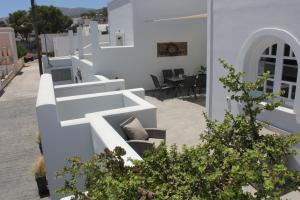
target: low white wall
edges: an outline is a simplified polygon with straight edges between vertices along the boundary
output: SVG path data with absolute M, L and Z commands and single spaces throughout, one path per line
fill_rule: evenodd
M 118 80 L 113 80 L 101 81 L 84 83 L 74 84 L 65 85 L 55 86 L 55 96 L 58 97 L 72 96 L 79 95 L 94 93 L 99 93 L 103 92 L 112 91 L 124 90 L 125 88 L 125 81 L 122 79 L 116 79 Z
M 70 67 L 72 66 L 72 62 L 70 57 L 67 56 L 63 57 L 61 57 L 49 58 L 45 55 L 42 56 L 43 72 L 46 73 L 50 72 L 48 71 L 54 68 L 65 67 Z
M 49 52 L 54 52 L 54 38 L 59 37 L 66 37 L 67 35 L 67 33 L 58 33 L 56 34 L 43 34 L 39 35 L 40 40 L 41 42 L 42 52 L 44 53 L 48 51 Z
M 75 83 L 74 82 L 74 75 L 71 59 L 70 57 L 61 57 L 49 58 L 45 55 L 42 56 L 42 61 L 43 73 L 52 74 L 52 76 L 55 70 L 69 69 L 69 77 L 67 80 L 57 81 L 54 82 L 54 85 L 69 84 Z M 56 73 L 59 74 L 60 76 L 64 76 L 63 75 L 62 73 Z
M 80 156 L 84 160 L 89 158 L 93 153 L 92 142 L 90 132 L 90 128 L 88 122 L 83 120 L 79 122 L 75 122 L 71 125 L 66 126 L 60 123 L 57 117 L 57 108 L 51 75 L 49 74 L 44 74 L 41 78 L 36 107 L 38 124 L 39 129 L 41 134 L 41 138 L 46 165 L 48 184 L 51 196 L 51 199 L 59 199 L 59 196 L 55 192 L 58 188 L 62 186 L 64 181 L 55 179 L 55 173 L 66 165 L 66 158 L 76 156 Z
M 127 143 L 100 114 L 94 113 L 96 114 L 88 114 L 87 117 L 89 119 L 91 127 L 91 130 L 93 141 L 94 152 L 97 154 L 104 152 L 104 149 L 107 148 L 111 150 L 115 149 L 116 147 L 120 147 L 124 149 L 126 151 L 126 155 L 122 158 L 125 160 L 125 164 L 131 164 L 128 159 L 130 158 L 136 160 L 142 160 L 142 159 Z
M 145 94 L 144 89 L 136 89 L 129 91 L 126 90 L 94 94 L 78 95 L 77 96 L 56 98 L 52 78 L 50 74 L 43 74 L 41 77 L 36 107 L 38 123 L 45 158 L 48 184 L 52 200 L 56 200 L 62 197 L 54 192 L 63 185 L 65 179 L 55 179 L 55 173 L 60 170 L 67 164 L 66 159 L 74 156 L 78 156 L 83 160 L 89 159 L 94 153 L 94 149 L 98 154 L 106 147 L 112 150 L 117 146 L 123 147 L 127 152 L 125 160 L 129 157 L 136 159 L 141 159 L 134 151 L 121 137 L 120 130 L 118 130 L 120 123 L 130 116 L 134 115 L 139 118 L 145 127 L 156 127 L 157 123 L 155 107 L 142 99 Z M 60 117 L 67 115 L 68 121 L 61 121 Z M 83 181 L 79 185 L 83 190 Z M 91 118 L 90 113 L 95 113 Z M 99 109 L 103 111 L 96 113 Z M 78 119 L 78 115 L 83 118 Z M 99 76 L 100 79 L 106 78 Z
M 71 55 L 70 54 L 70 47 L 69 36 L 56 36 L 58 37 L 53 37 L 53 50 L 56 57 L 67 56 Z M 83 46 L 85 50 L 83 50 L 87 53 L 91 52 L 90 51 L 88 47 L 90 44 L 90 36 L 88 35 L 83 35 L 82 40 Z M 109 35 L 103 35 L 99 34 L 99 38 L 100 38 L 99 42 L 101 46 L 105 46 L 109 44 Z M 75 33 L 73 37 L 73 41 L 74 49 L 77 50 L 78 50 L 78 39 L 76 34 Z
M 71 57 L 72 61 L 73 70 L 74 76 L 75 74 L 76 76 L 78 68 L 81 72 L 82 78 L 82 80 L 80 81 L 79 78 L 78 76 L 78 80 L 79 82 L 90 82 L 95 81 L 95 73 L 93 63 L 90 61 L 85 59 L 81 59 L 81 61 L 77 56 L 73 56 Z
M 75 119 L 84 118 L 85 114 L 90 113 L 110 110 L 119 109 L 125 108 L 124 101 L 125 96 L 120 93 L 115 94 L 111 93 L 107 94 L 108 93 L 100 93 L 102 94 L 84 95 L 80 96 L 76 96 L 57 98 L 57 105 L 59 117 L 60 120 L 63 121 Z

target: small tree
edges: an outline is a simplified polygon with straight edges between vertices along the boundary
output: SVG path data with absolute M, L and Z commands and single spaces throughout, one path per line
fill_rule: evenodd
M 146 153 L 143 161 L 133 161 L 134 166 L 125 166 L 122 157 L 125 153 L 124 149 L 117 148 L 113 151 L 105 150 L 104 154 L 96 155 L 88 162 L 81 162 L 79 158 L 69 159 L 70 166 L 64 168 L 58 175 L 63 176 L 70 175 L 71 178 L 65 181 L 65 186 L 58 191 L 64 194 L 74 194 L 76 199 L 156 199 L 166 200 L 171 199 L 187 199 L 191 200 L 202 199 L 212 200 L 241 199 L 278 199 L 289 191 L 296 190 L 300 183 L 300 172 L 289 170 L 285 163 L 286 159 L 296 153 L 292 146 L 299 141 L 299 135 L 285 136 L 276 134 L 268 135 L 261 134 L 262 125 L 256 121 L 256 116 L 265 110 L 271 111 L 284 102 L 273 100 L 277 95 L 263 92 L 257 96 L 253 93 L 265 82 L 269 74 L 265 74 L 254 83 L 243 81 L 244 73 L 236 72 L 233 66 L 219 60 L 229 74 L 220 80 L 231 95 L 231 99 L 241 104 L 244 111 L 236 116 L 227 111 L 222 122 L 211 120 L 206 117 L 208 129 L 200 138 L 202 143 L 197 146 L 189 148 L 185 147 L 180 152 L 174 145 L 170 150 L 163 144 L 156 150 Z M 77 189 L 77 177 L 85 176 L 87 194 Z M 253 186 L 255 190 L 252 194 L 244 189 L 248 186 Z M 262 106 L 261 102 L 266 102 Z
M 28 14 L 27 11 L 23 10 L 20 10 L 9 14 L 8 23 L 9 21 L 10 26 L 14 28 L 16 34 L 20 34 L 22 38 L 23 39 L 28 40 L 29 35 L 32 31 L 33 29 L 31 19 Z
M 39 34 L 44 33 L 59 33 L 67 31 L 71 26 L 73 22 L 71 18 L 67 16 L 66 16 L 57 8 L 53 6 L 37 6 L 37 19 Z

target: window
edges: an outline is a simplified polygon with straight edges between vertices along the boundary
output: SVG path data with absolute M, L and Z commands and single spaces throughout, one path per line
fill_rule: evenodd
M 264 72 L 269 72 L 270 76 L 264 84 L 259 89 L 260 91 L 271 92 L 275 92 L 279 94 L 280 91 L 282 91 L 281 98 L 286 99 L 286 107 L 293 107 L 294 100 L 296 95 L 296 86 L 298 78 L 298 64 L 295 55 L 290 46 L 282 41 L 278 41 L 277 43 L 271 45 L 265 49 L 263 51 L 260 57 L 258 65 L 258 77 L 262 76 Z

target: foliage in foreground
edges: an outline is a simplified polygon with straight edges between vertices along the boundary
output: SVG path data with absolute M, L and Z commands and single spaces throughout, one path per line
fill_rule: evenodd
M 169 149 L 163 144 L 157 149 L 147 153 L 143 161 L 133 161 L 134 166 L 126 166 L 122 158 L 125 153 L 123 149 L 117 148 L 113 151 L 106 150 L 103 154 L 93 156 L 91 160 L 82 163 L 78 157 L 69 159 L 69 165 L 58 173 L 59 177 L 66 176 L 70 178 L 65 181 L 64 187 L 60 189 L 59 193 L 67 195 L 74 194 L 74 199 L 85 199 L 89 200 L 108 199 L 112 200 L 119 199 L 145 199 L 176 199 L 180 200 L 185 199 L 195 200 L 200 199 L 210 200 L 243 199 L 278 199 L 289 191 L 296 190 L 300 183 L 300 172 L 289 170 L 286 165 L 286 159 L 296 153 L 291 147 L 299 141 L 299 134 L 291 136 L 275 135 L 265 135 L 259 134 L 263 126 L 255 120 L 257 115 L 266 110 L 270 111 L 281 105 L 283 101 L 275 101 L 275 95 L 271 93 L 262 93 L 258 95 L 252 95 L 267 79 L 268 73 L 253 83 L 243 82 L 243 73 L 238 72 L 230 65 L 221 60 L 220 61 L 229 74 L 220 80 L 231 95 L 231 99 L 239 103 L 243 108 L 244 112 L 235 116 L 227 111 L 222 122 L 209 120 L 206 116 L 208 131 L 200 136 L 200 145 L 193 147 L 185 147 L 180 151 L 174 146 Z M 77 188 L 78 178 L 84 176 L 87 195 Z M 253 193 L 247 192 L 244 187 L 250 185 L 256 189 Z M 268 102 L 264 105 L 260 105 L 260 102 Z

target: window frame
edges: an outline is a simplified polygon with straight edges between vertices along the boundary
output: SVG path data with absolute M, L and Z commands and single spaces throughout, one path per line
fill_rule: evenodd
M 263 91 L 266 92 L 268 88 L 267 84 L 268 80 L 273 82 L 273 92 L 279 94 L 282 89 L 282 84 L 287 84 L 288 86 L 288 97 L 280 96 L 277 97 L 285 100 L 285 107 L 292 108 L 294 107 L 294 103 L 295 99 L 296 98 L 292 99 L 293 87 L 296 87 L 294 96 L 296 97 L 297 87 L 297 85 L 299 78 L 298 76 L 299 64 L 295 55 L 295 54 L 290 45 L 281 40 L 277 40 L 272 42 L 271 45 L 268 46 L 262 50 L 259 56 L 258 64 L 257 77 L 261 77 L 259 74 L 260 70 L 259 67 L 262 58 L 275 58 L 275 63 L 274 78 L 268 78 L 266 82 L 264 83 L 263 87 Z M 293 82 L 282 80 L 283 75 L 284 61 L 285 60 L 295 60 L 297 63 L 297 73 L 296 82 Z M 276 55 L 272 55 L 272 49 L 274 45 L 276 45 L 277 43 L 277 48 Z M 289 54 L 290 55 L 286 56 L 285 48 L 287 44 L 289 47 Z M 269 52 L 266 55 L 265 52 Z

